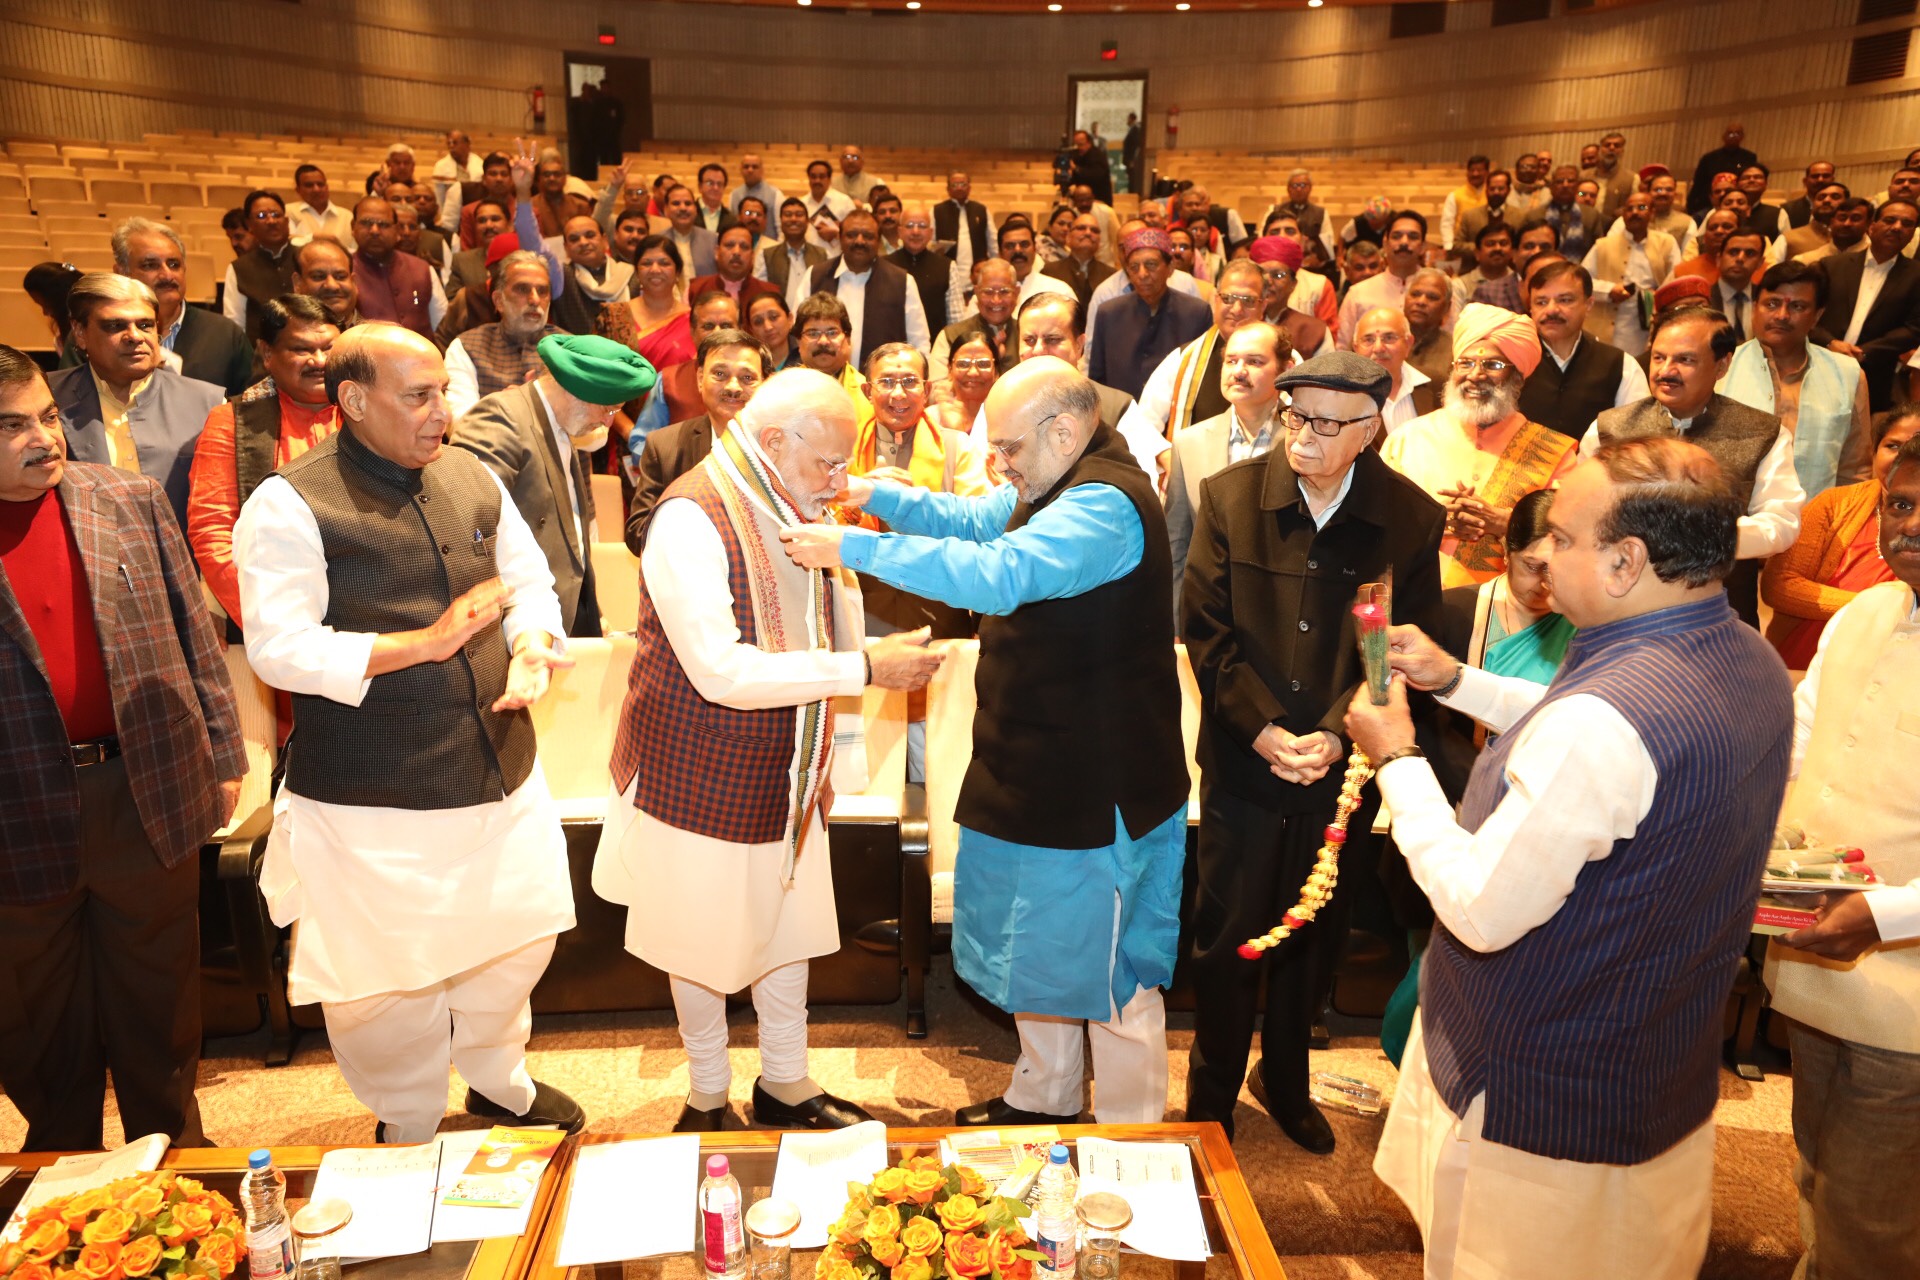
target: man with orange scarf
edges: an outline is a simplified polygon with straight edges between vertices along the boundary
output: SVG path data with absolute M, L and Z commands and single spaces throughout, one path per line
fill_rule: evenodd
M 938 425 L 928 414 L 930 386 L 926 356 L 906 343 L 890 343 L 875 349 L 867 363 L 865 390 L 869 404 L 859 409 L 857 444 L 848 470 L 855 475 L 869 475 L 939 492 L 978 497 L 992 490 L 983 455 L 964 434 Z M 933 638 L 963 638 L 973 635 L 972 615 L 942 603 L 911 595 L 862 575 L 861 586 L 865 602 L 867 634 L 875 636 L 930 627 Z M 886 527 L 873 515 L 849 511 L 846 520 L 882 532 Z
M 1486 304 L 1470 303 L 1461 310 L 1453 330 L 1453 362 L 1442 408 L 1411 421 L 1390 436 L 1382 448 L 1382 459 L 1447 506 L 1447 535 L 1441 546 L 1443 586 L 1450 587 L 1481 583 L 1505 571 L 1504 539 L 1509 512 L 1524 494 L 1551 486 L 1576 463 L 1575 441 L 1528 419 L 1517 407 L 1522 386 L 1543 358 L 1537 330 L 1531 317 Z

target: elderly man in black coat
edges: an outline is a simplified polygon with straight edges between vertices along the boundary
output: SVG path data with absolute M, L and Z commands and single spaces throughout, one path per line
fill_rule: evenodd
M 1284 433 L 1269 453 L 1230 466 L 1203 481 L 1183 587 L 1181 624 L 1202 696 L 1199 902 L 1194 921 L 1196 1020 L 1189 1069 L 1188 1120 L 1218 1120 L 1232 1136 L 1235 1103 L 1246 1068 L 1263 966 L 1267 989 L 1261 1079 L 1269 1112 L 1293 1141 L 1318 1155 L 1334 1149 L 1332 1129 L 1308 1098 L 1307 1043 L 1345 937 L 1354 881 L 1375 871 L 1369 800 L 1349 824 L 1336 892 L 1308 925 L 1254 961 L 1239 956 L 1238 945 L 1273 928 L 1296 903 L 1333 817 L 1348 749 L 1343 726 L 1345 708 L 1365 680 L 1351 611 L 1360 586 L 1392 574 L 1394 623 L 1441 626 L 1440 548 L 1445 511 L 1419 488 L 1387 467 L 1371 447 L 1391 378 L 1379 364 L 1336 350 L 1310 360 L 1276 380 L 1293 398 L 1276 423 Z M 1439 745 L 1433 705 L 1415 709 L 1424 741 Z

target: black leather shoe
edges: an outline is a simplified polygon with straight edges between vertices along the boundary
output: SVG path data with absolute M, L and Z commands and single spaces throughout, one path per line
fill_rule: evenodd
M 515 1114 L 470 1087 L 465 1098 L 465 1110 L 469 1115 L 498 1121 L 514 1127 L 555 1125 L 568 1134 L 577 1134 L 586 1127 L 587 1117 L 578 1103 L 561 1091 L 541 1082 L 535 1081 L 536 1096 L 526 1113 Z
M 1260 1069 L 1262 1064 L 1257 1063 L 1248 1078 L 1249 1091 L 1274 1120 L 1288 1138 L 1311 1154 L 1326 1155 L 1335 1149 L 1336 1141 L 1330 1125 L 1318 1108 L 1307 1098 L 1290 1099 L 1285 1105 L 1276 1106 Z
M 1079 1123 L 1079 1115 L 1057 1115 L 1027 1111 L 1015 1108 L 1002 1097 L 997 1097 L 961 1108 L 956 1112 L 955 1121 L 958 1126 L 976 1127 L 1035 1126 L 1073 1124 Z
M 681 1114 L 672 1131 L 676 1133 L 697 1132 L 719 1132 L 724 1130 L 730 1108 L 725 1104 L 712 1109 L 697 1109 L 689 1103 L 684 1106 Z
M 387 1127 L 384 1122 L 377 1122 L 375 1138 L 376 1144 L 386 1145 L 390 1142 Z
M 811 1129 L 820 1130 L 844 1128 L 874 1119 L 870 1114 L 858 1106 L 824 1092 L 796 1104 L 783 1103 L 764 1090 L 760 1079 L 755 1079 L 750 1102 L 749 1117 L 753 1123 L 776 1129 Z

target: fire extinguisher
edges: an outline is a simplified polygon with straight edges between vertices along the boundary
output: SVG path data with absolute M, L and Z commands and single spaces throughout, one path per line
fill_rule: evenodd
M 1177 147 L 1180 113 L 1180 107 L 1176 104 L 1171 104 L 1167 109 L 1165 126 L 1166 144 L 1169 149 Z
M 544 134 L 546 119 L 546 95 L 543 85 L 537 84 L 528 91 L 528 95 L 535 132 Z

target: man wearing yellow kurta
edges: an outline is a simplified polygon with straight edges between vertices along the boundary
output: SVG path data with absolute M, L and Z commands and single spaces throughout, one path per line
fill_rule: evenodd
M 1504 535 L 1511 507 L 1525 494 L 1551 486 L 1576 463 L 1575 441 L 1530 420 L 1516 408 L 1524 383 L 1542 359 L 1537 330 L 1531 317 L 1475 302 L 1462 309 L 1453 329 L 1453 364 L 1442 408 L 1413 420 L 1389 436 L 1381 451 L 1384 460 L 1448 507 L 1448 535 L 1441 547 L 1443 585 L 1448 588 L 1485 582 L 1505 571 Z
M 1817 925 L 1782 937 L 1770 950 L 1766 973 L 1776 1009 L 1790 1017 L 1794 1075 L 1793 1131 L 1800 1158 L 1795 1172 L 1806 1253 L 1799 1275 L 1826 1277 L 1920 1275 L 1920 1218 L 1910 1182 L 1887 1171 L 1908 1168 L 1920 1137 L 1920 903 L 1920 794 L 1911 783 L 1920 762 L 1920 642 L 1920 610 L 1920 448 L 1908 441 L 1884 480 L 1878 521 L 1880 552 L 1898 580 L 1865 590 L 1831 619 L 1796 697 L 1795 780 L 1783 813 L 1814 842 L 1859 847 L 1885 887 L 1870 893 L 1836 894 Z
M 646 531 L 635 661 L 614 747 L 612 794 L 592 879 L 596 894 L 629 908 L 625 948 L 668 974 L 689 1066 L 689 1097 L 676 1131 L 718 1131 L 726 1124 L 730 1083 L 725 997 L 751 985 L 759 1026 L 761 1066 L 749 1113 L 757 1123 L 784 1128 L 840 1128 L 871 1118 L 860 1107 L 828 1094 L 808 1076 L 806 999 L 809 961 L 840 946 L 825 824 L 835 788 L 864 787 L 867 764 L 856 727 L 835 724 L 834 697 L 857 697 L 868 682 L 905 690 L 923 688 L 941 659 L 927 652 L 925 631 L 864 642 L 860 592 L 851 574 L 802 571 L 780 552 L 779 531 L 819 520 L 843 483 L 856 441 L 855 413 L 837 380 L 808 368 L 778 372 L 716 436 L 711 455 L 668 487 Z

